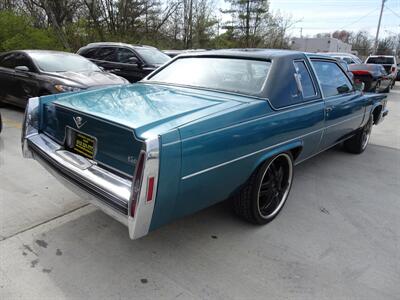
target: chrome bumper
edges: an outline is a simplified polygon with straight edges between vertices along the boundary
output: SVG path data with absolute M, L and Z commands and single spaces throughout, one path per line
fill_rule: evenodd
M 77 154 L 64 150 L 62 146 L 37 130 L 38 124 L 34 122 L 38 121 L 37 110 L 39 103 L 37 98 L 32 98 L 27 106 L 21 140 L 22 144 L 22 151 L 25 158 L 33 158 L 67 187 L 82 198 L 93 204 L 115 219 L 127 226 L 132 240 L 146 235 L 149 230 L 153 212 L 156 192 L 150 200 L 146 199 L 147 183 L 147 178 L 151 177 L 155 178 L 154 186 L 155 192 L 158 182 L 158 156 L 159 142 L 157 138 L 146 141 L 146 157 L 142 183 L 138 192 L 138 201 L 132 201 L 132 180 L 121 177 L 99 166 L 95 162 Z M 131 205 L 135 205 L 135 216 L 130 215 Z

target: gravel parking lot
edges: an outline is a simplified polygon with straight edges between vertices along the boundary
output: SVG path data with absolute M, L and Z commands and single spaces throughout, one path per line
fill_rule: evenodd
M 400 299 L 400 89 L 398 85 L 389 95 L 389 114 L 383 123 L 374 128 L 369 147 L 362 155 L 351 155 L 336 147 L 297 166 L 293 189 L 284 209 L 272 223 L 263 227 L 252 226 L 233 215 L 228 202 L 220 204 L 166 226 L 139 240 L 131 241 L 126 228 L 92 206 L 85 203 L 62 186 L 34 161 L 23 159 L 20 150 L 20 135 L 23 112 L 15 107 L 0 108 L 5 125 L 0 137 L 0 299 L 290 299 Z

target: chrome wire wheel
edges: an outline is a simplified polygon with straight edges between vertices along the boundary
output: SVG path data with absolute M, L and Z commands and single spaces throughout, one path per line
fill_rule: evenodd
M 267 219 L 273 218 L 280 210 L 288 197 L 293 177 L 293 166 L 292 161 L 288 154 L 282 153 L 274 158 L 269 164 L 264 173 L 258 191 L 257 206 L 259 214 L 262 218 Z
M 361 139 L 361 146 L 363 150 L 367 147 L 371 135 L 372 127 L 372 120 L 370 120 L 363 129 Z

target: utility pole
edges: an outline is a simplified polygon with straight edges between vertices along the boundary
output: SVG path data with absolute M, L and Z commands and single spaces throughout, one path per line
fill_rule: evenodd
M 380 13 L 377 29 L 375 40 L 374 50 L 374 54 L 376 54 L 378 49 L 378 42 L 379 34 L 381 23 L 382 16 L 384 7 L 384 5 L 387 0 L 382 0 L 381 8 Z
M 302 33 L 303 29 L 304 28 L 300 27 L 300 38 L 304 37 L 302 35 Z

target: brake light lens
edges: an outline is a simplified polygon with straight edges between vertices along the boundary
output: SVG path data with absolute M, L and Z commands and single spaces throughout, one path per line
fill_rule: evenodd
M 393 65 L 391 68 L 391 72 L 395 72 L 395 67 Z
M 148 202 L 152 201 L 153 197 L 154 189 L 154 184 L 155 180 L 154 177 L 150 177 L 148 181 L 147 191 L 147 195 L 146 200 Z
M 130 216 L 134 218 L 136 206 L 139 196 L 143 177 L 143 173 L 145 161 L 145 153 L 146 152 L 142 151 L 139 156 L 135 170 L 132 187 L 131 203 L 130 212 Z
M 353 70 L 355 71 L 350 71 L 355 75 L 370 75 L 370 72 L 366 70 Z

